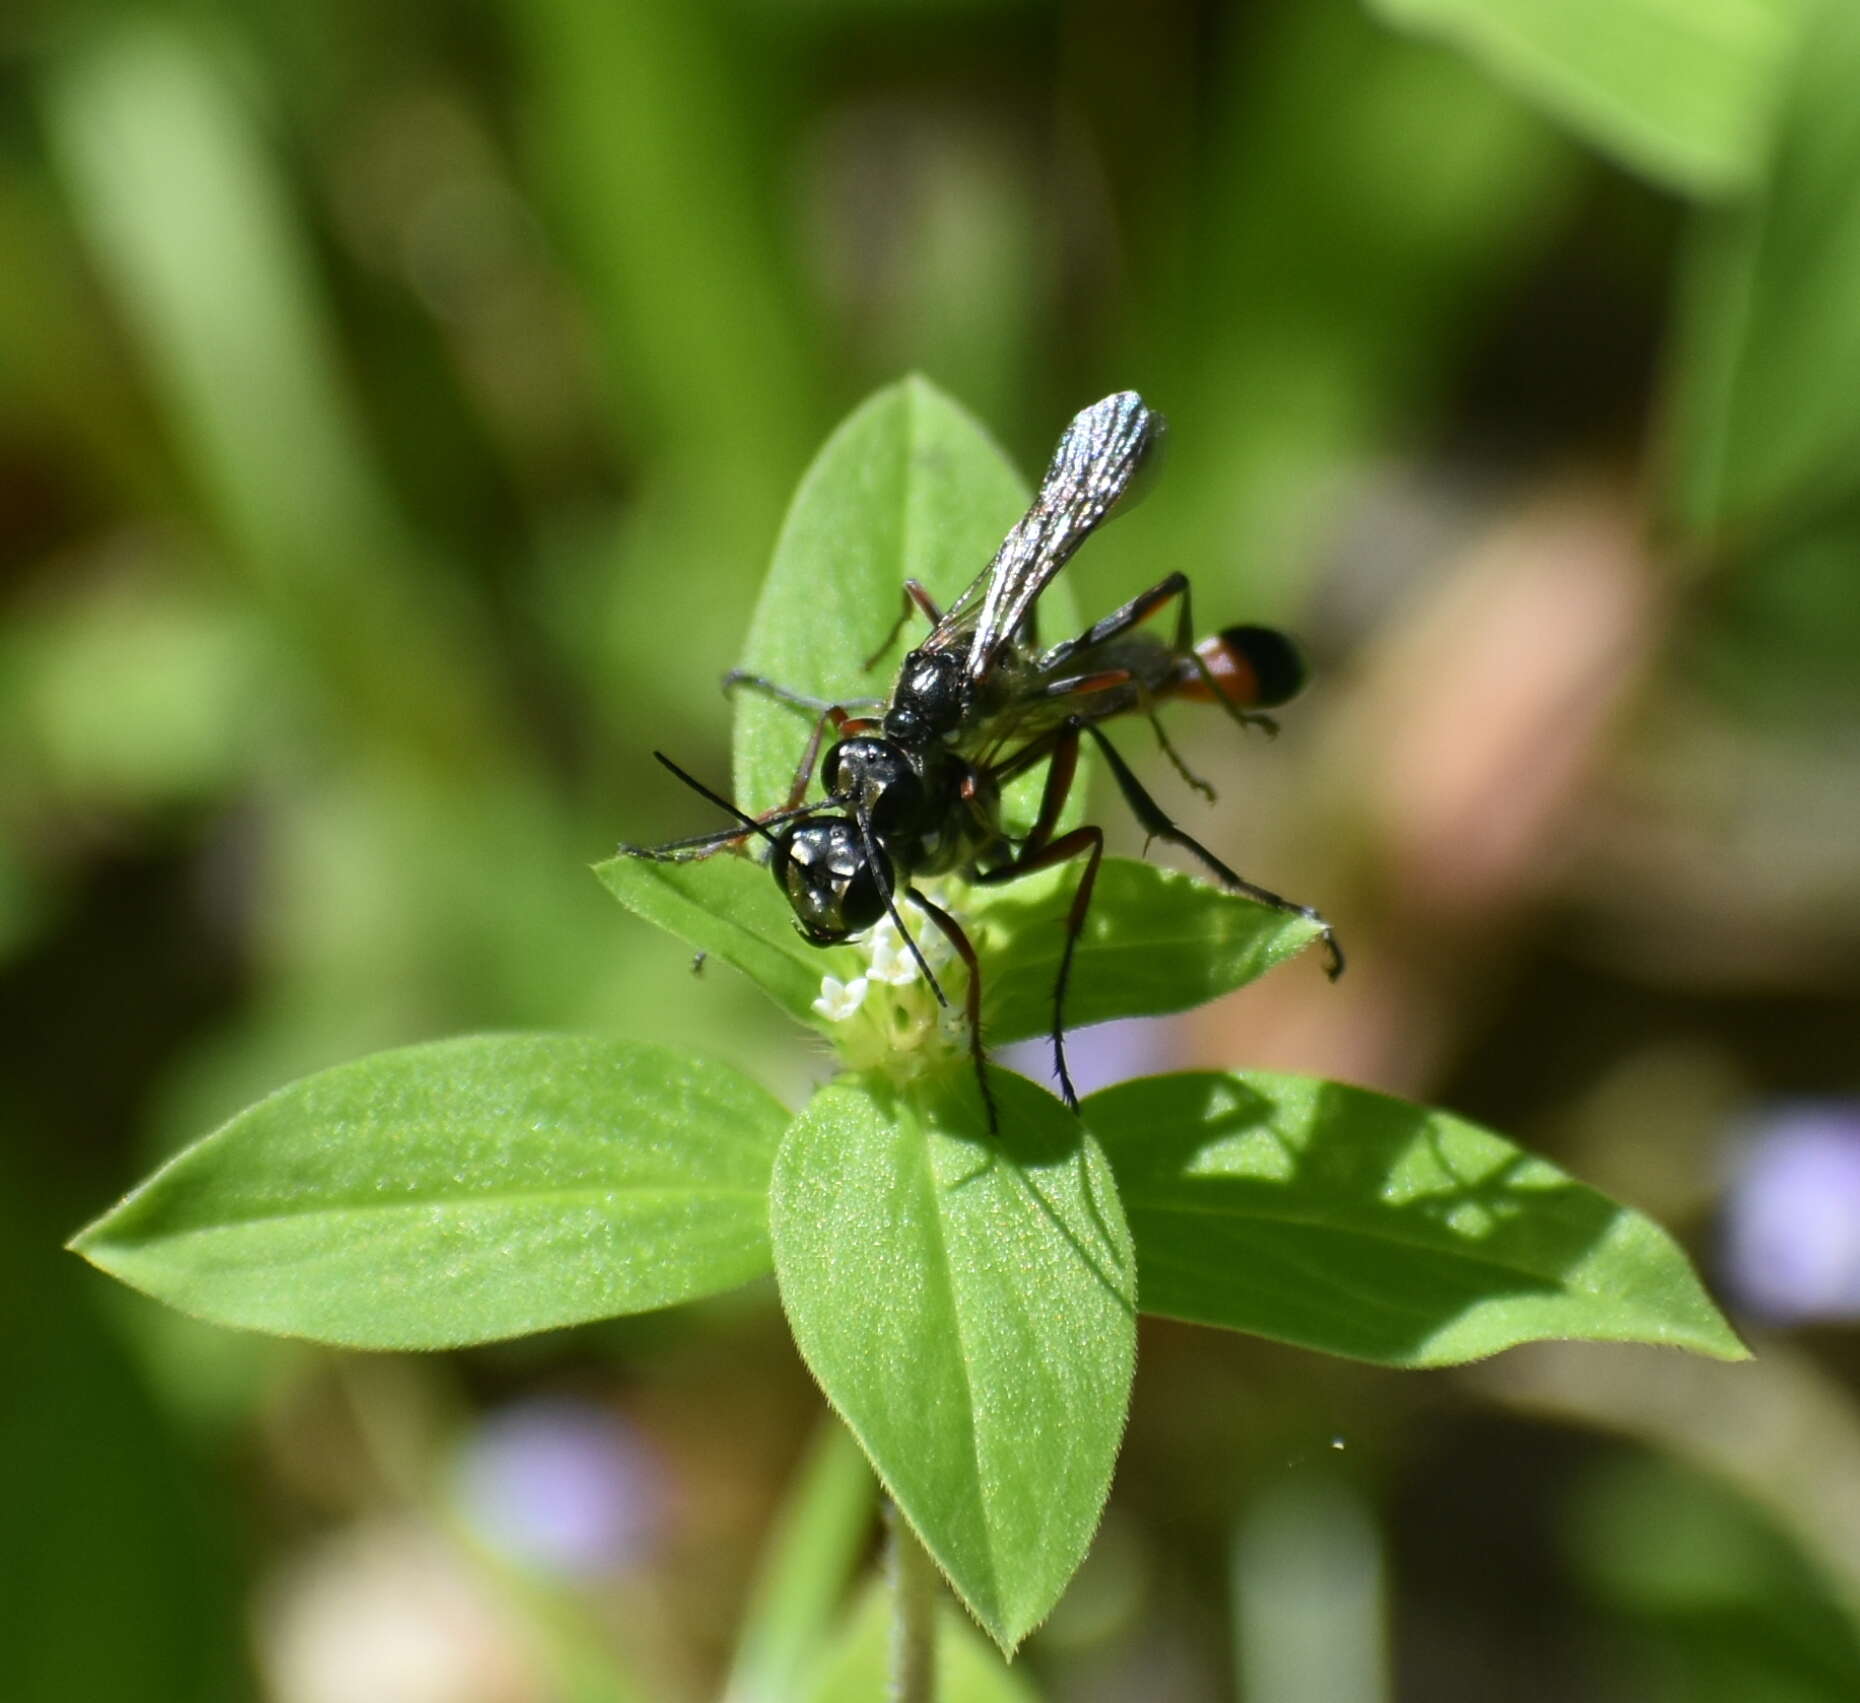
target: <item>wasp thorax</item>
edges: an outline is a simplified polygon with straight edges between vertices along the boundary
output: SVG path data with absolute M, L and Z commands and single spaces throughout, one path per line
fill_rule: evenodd
M 824 946 L 838 944 L 870 927 L 885 914 L 886 901 L 879 877 L 855 822 L 840 817 L 814 816 L 802 818 L 778 835 L 770 857 L 770 869 L 793 910 L 802 933 L 811 943 Z
M 954 651 L 912 651 L 905 659 L 882 725 L 888 737 L 908 744 L 948 735 L 961 723 L 966 707 L 964 659 Z

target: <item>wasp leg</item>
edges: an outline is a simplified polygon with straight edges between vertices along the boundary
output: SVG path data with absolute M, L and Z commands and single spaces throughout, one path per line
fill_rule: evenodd
M 1243 725 L 1261 724 L 1276 733 L 1270 718 L 1245 713 L 1219 692 L 1215 682 L 1194 644 L 1189 579 L 1179 570 L 1096 622 L 1081 635 L 1054 648 L 1039 660 L 1043 669 L 1123 636 L 1175 600 L 1178 604 L 1173 654 L 1191 663 L 1228 712 Z M 1190 769 L 1170 739 L 1151 702 L 1146 696 L 1139 706 L 1151 724 L 1161 750 L 1187 785 L 1212 803 L 1217 795 L 1211 785 Z
M 1129 687 L 1135 700 L 1134 706 L 1148 719 L 1162 751 L 1185 782 L 1211 803 L 1217 798 L 1212 786 L 1190 769 L 1169 738 L 1155 707 L 1153 697 L 1130 668 L 1116 667 L 1087 674 L 1068 676 L 1048 683 L 1039 688 L 1038 696 L 1055 700 L 1087 696 Z M 1100 716 L 1081 719 L 1102 719 L 1102 711 Z
M 1109 766 L 1126 803 L 1150 837 L 1180 846 L 1200 860 L 1224 885 L 1276 910 L 1304 917 L 1318 925 L 1328 958 L 1327 973 L 1333 981 L 1344 971 L 1345 957 L 1329 922 L 1316 909 L 1291 901 L 1240 876 L 1179 827 L 1160 809 L 1100 730 L 1087 723 L 1083 730 L 1090 734 Z
M 968 985 L 965 1003 L 965 1015 L 969 1033 L 969 1050 L 987 1115 L 988 1130 L 991 1135 L 998 1132 L 998 1114 L 988 1079 L 986 1060 L 981 1038 L 981 970 L 974 946 L 955 918 L 911 886 L 906 893 L 941 931 L 968 968 Z
M 830 706 L 818 716 L 782 807 L 752 818 L 700 783 L 660 753 L 654 752 L 657 759 L 694 790 L 739 818 L 739 826 L 647 847 L 620 844 L 619 854 L 659 861 L 696 861 L 745 838 L 804 813 L 803 802 L 827 724 L 835 722 L 843 723 L 846 719 L 837 706 Z
M 1176 571 L 1094 624 L 1082 634 L 1053 648 L 1040 659 L 1042 670 L 1065 660 L 1069 656 L 1123 636 L 1174 601 L 1178 602 L 1172 653 L 1195 671 L 1208 695 L 1242 728 L 1259 727 L 1270 735 L 1278 733 L 1277 723 L 1270 716 L 1244 709 L 1222 688 L 1195 643 L 1190 580 L 1184 572 Z M 1199 791 L 1207 792 L 1206 785 L 1187 771 L 1163 737 L 1164 749 L 1180 772 Z
M 747 838 L 758 830 L 748 827 L 736 826 L 702 835 L 689 837 L 652 846 L 641 846 L 623 842 L 616 847 L 618 855 L 660 862 L 681 862 L 698 861 Z
M 1081 651 L 1087 651 L 1122 635 L 1144 622 L 1174 599 L 1181 599 L 1184 613 L 1178 615 L 1177 649 L 1192 650 L 1192 628 L 1185 615 L 1188 602 L 1189 582 L 1186 574 L 1177 571 L 1102 618 L 1077 637 L 1058 644 L 1039 659 L 1042 671 Z
M 1189 767 L 1170 739 L 1160 718 L 1152 705 L 1145 702 L 1144 711 L 1162 751 L 1178 774 L 1190 788 L 1198 793 L 1209 803 L 1215 802 L 1217 795 L 1213 787 Z
M 1089 696 L 1131 685 L 1135 678 L 1129 668 L 1115 667 L 1095 671 L 1088 674 L 1069 676 L 1047 682 L 1039 687 L 1035 696 L 1059 700 L 1071 697 Z
M 807 694 L 784 686 L 766 677 L 740 669 L 732 669 L 725 674 L 722 683 L 726 695 L 741 687 L 756 691 L 779 702 L 816 713 L 863 708 L 883 708 L 886 700 L 876 697 L 861 697 L 835 701 Z
M 921 582 L 908 577 L 903 584 L 903 603 L 899 615 L 876 650 L 862 662 L 862 670 L 870 672 L 893 646 L 909 617 L 913 606 L 921 611 L 934 629 L 943 617 Z
M 794 774 L 783 808 L 792 810 L 802 803 L 812 776 L 826 727 L 831 723 L 842 728 L 847 718 L 834 706 L 823 710 L 817 717 Z
M 805 813 L 808 808 L 797 801 L 759 816 L 751 816 L 688 773 L 661 752 L 653 752 L 655 759 L 693 790 L 738 820 L 735 826 L 647 847 L 622 842 L 617 849 L 619 855 L 664 862 L 698 861 L 755 833 L 771 839 L 770 829 Z
M 1085 854 L 1088 859 L 1069 908 L 1059 968 L 1055 979 L 1051 1038 L 1061 1097 L 1070 1111 L 1078 1112 L 1078 1100 L 1066 1063 L 1063 1039 L 1065 1000 L 1076 947 L 1089 907 L 1103 853 L 1103 830 L 1087 825 L 1055 838 L 1053 832 L 1076 775 L 1080 724 L 1076 719 L 1067 722 L 1056 735 L 1037 821 L 1013 862 L 975 876 L 977 885 L 998 885 Z

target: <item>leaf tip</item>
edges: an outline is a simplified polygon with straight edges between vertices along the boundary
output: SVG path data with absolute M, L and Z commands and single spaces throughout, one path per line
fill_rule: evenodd
M 75 1231 L 63 1244 L 64 1251 L 77 1255 L 101 1269 L 109 1269 L 103 1254 L 108 1242 L 108 1230 L 117 1213 L 117 1208 L 112 1208 Z
M 1724 1363 L 1735 1364 L 1753 1361 L 1757 1358 L 1755 1350 L 1749 1345 L 1729 1322 L 1721 1317 L 1716 1321 L 1716 1327 L 1708 1332 L 1697 1333 L 1693 1339 L 1674 1345 Z

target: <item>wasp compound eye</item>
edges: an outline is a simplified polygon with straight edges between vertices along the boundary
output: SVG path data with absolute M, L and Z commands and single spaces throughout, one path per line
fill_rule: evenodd
M 1222 698 L 1243 709 L 1268 709 L 1287 703 L 1305 686 L 1307 671 L 1298 649 L 1284 633 L 1263 626 L 1236 625 L 1200 642 L 1196 648 Z M 1205 687 L 1198 692 L 1191 681 L 1185 692 L 1186 696 L 1208 698 Z
M 838 944 L 874 925 L 886 912 L 884 890 L 855 823 L 840 817 L 815 816 L 803 818 L 777 836 L 770 858 L 770 870 L 794 912 L 802 934 L 812 943 L 821 946 Z

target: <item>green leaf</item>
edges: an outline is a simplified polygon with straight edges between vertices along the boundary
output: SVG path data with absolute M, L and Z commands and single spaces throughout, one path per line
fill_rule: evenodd
M 1562 1546 L 1588 1596 L 1616 1620 L 1649 1670 L 1669 1675 L 1664 1694 L 1701 1703 L 1741 1703 L 1758 1698 L 1795 1699 L 1799 1703 L 1843 1703 L 1860 1695 L 1860 1633 L 1851 1608 L 1852 1565 L 1845 1518 L 1826 1506 L 1827 1462 L 1806 1440 L 1785 1452 L 1713 1414 L 1715 1432 L 1743 1437 L 1740 1447 L 1803 1479 L 1824 1504 L 1820 1522 L 1839 1553 L 1817 1557 L 1777 1507 L 1749 1494 L 1751 1486 L 1708 1468 L 1674 1435 L 1658 1450 L 1611 1450 L 1592 1461 L 1561 1497 Z M 1851 1409 L 1830 1382 L 1822 1386 L 1836 1433 L 1851 1447 Z M 1799 1439 L 1806 1415 L 1791 1406 L 1782 1421 Z M 1677 1392 L 1667 1389 L 1666 1398 L 1678 1412 Z
M 816 1663 L 839 1604 L 869 1539 L 875 1500 L 873 1480 L 867 1462 L 843 1426 L 829 1416 L 779 1514 L 738 1629 L 738 1643 L 723 1703 L 784 1703 L 798 1694 L 802 1676 Z
M 1543 1337 L 1656 1342 L 1735 1360 L 1747 1352 L 1705 1295 L 1683 1253 L 1659 1227 L 1475 1124 L 1380 1094 L 1315 1079 L 1253 1073 L 1173 1075 L 1130 1082 L 1088 1098 L 1082 1116 L 1113 1161 L 1137 1249 L 1144 1310 L 1382 1363 L 1412 1367 L 1458 1363 Z
M 1746 204 L 1702 216 L 1683 293 L 1675 412 L 1674 501 L 1681 520 L 1698 535 L 1799 523 L 1802 509 L 1832 506 L 1860 491 L 1860 311 L 1860 99 L 1860 11 L 1844 0 L 1813 0 L 1799 50 L 1791 56 L 1768 187 Z
M 106 1698 L 115 1703 L 241 1703 L 255 1695 L 245 1656 L 250 1579 L 239 1567 L 251 1530 L 230 1485 L 206 1458 L 199 1429 L 187 1429 L 149 1389 L 94 1281 L 59 1255 L 30 1171 L 0 1156 L 0 1351 L 6 1367 L 7 1394 L 0 1402 L 0 1550 L 0 1633 L 6 1652 L 5 1696 L 13 1703 L 57 1703 Z M 8 1103 L 11 1149 L 21 1157 L 50 1150 L 52 1131 L 31 1129 L 23 1098 Z
M 846 980 L 859 973 L 865 961 L 854 949 L 813 947 L 796 932 L 792 913 L 764 865 L 744 857 L 722 854 L 698 862 L 662 863 L 622 855 L 596 866 L 595 873 L 611 893 L 633 913 L 741 970 L 781 1008 L 802 1022 L 824 1027 L 812 1006 L 827 973 Z
M 1028 488 L 1003 453 L 969 413 L 919 376 L 879 390 L 834 432 L 806 472 L 784 523 L 745 647 L 742 667 L 799 691 L 834 701 L 887 696 L 903 653 L 923 635 L 922 617 L 913 610 L 875 666 L 863 668 L 899 621 L 906 578 L 917 579 L 942 608 L 985 568 L 1029 500 Z M 787 797 L 814 718 L 806 712 L 743 691 L 736 718 L 735 779 L 738 803 L 751 810 L 770 808 Z M 1055 635 L 1076 622 L 1063 579 L 1042 595 L 1040 615 Z M 1037 775 L 1013 790 L 1009 818 L 1030 821 L 1039 796 Z
M 367 1348 L 438 1348 L 660 1307 L 732 1287 L 768 1268 L 765 1199 L 772 1156 L 788 1114 L 761 1088 L 724 1066 L 654 1049 L 571 1035 L 469 1037 L 386 1052 L 310 1076 L 272 1095 L 181 1154 L 71 1244 L 101 1269 L 182 1310 L 219 1323 Z
M 1370 0 L 1371 8 L 1396 26 L 1438 35 L 1466 51 L 1513 90 L 1641 174 L 1683 193 L 1713 197 L 1748 187 L 1760 174 L 1779 71 L 1804 0 Z
M 802 1694 L 808 1703 L 872 1703 L 873 1699 L 889 1696 L 891 1622 L 889 1597 L 883 1586 L 875 1581 L 861 1594 L 813 1685 Z M 936 1703 L 1038 1703 L 1039 1693 L 978 1636 L 970 1623 L 947 1601 L 939 1607 L 936 1641 Z
M 1107 858 L 1103 865 L 1078 948 L 1067 1003 L 1068 1027 L 1188 1009 L 1243 986 L 1301 951 L 1319 936 L 1318 926 L 1182 874 L 1128 859 Z M 866 967 L 856 949 L 811 947 L 795 932 L 790 913 L 762 865 L 725 855 L 695 863 L 669 865 L 620 856 L 596 867 L 597 876 L 630 911 L 742 970 L 788 1014 L 831 1036 L 835 1029 L 812 1008 L 827 973 L 848 981 Z M 982 955 L 984 966 L 984 1032 L 991 1047 L 1047 1033 L 1066 920 L 1081 868 L 1072 863 L 995 889 L 964 887 L 951 897 Z
M 1191 877 L 1128 859 L 1104 860 L 1075 958 L 1066 1004 L 1068 1027 L 1189 1009 L 1246 984 L 1311 944 L 1321 931 L 1304 917 L 1288 915 Z M 1067 914 L 1079 878 L 1080 866 L 1071 863 L 977 895 L 978 943 L 984 962 L 984 1034 L 992 1046 L 1048 1033 Z
M 887 1490 L 984 1628 L 1010 1652 L 1051 1607 L 1084 1553 L 1104 1502 L 1122 1430 L 1134 1361 L 1133 1258 L 1110 1172 L 1095 1144 L 1052 1098 L 1011 1072 L 991 1070 L 1002 1133 L 985 1137 L 973 1077 L 960 1069 L 905 1096 L 876 1081 L 841 1081 L 822 1091 L 793 1125 L 777 1156 L 771 1214 L 777 1276 L 796 1342 L 824 1392 L 865 1448 Z

